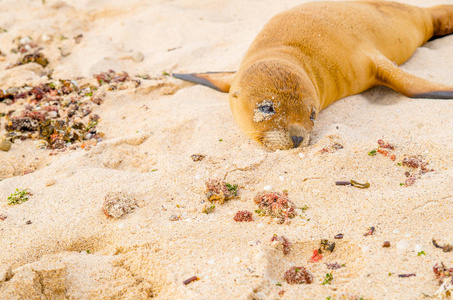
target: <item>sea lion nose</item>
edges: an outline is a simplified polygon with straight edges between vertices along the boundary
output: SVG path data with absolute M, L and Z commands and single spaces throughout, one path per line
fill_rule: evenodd
M 291 136 L 291 138 L 294 144 L 294 148 L 297 148 L 303 140 L 303 137 L 299 136 Z

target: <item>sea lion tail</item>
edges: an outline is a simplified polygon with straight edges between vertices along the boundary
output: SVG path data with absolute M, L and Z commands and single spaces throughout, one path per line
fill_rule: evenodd
M 228 93 L 233 79 L 236 72 L 207 72 L 205 73 L 199 73 L 181 74 L 175 73 L 171 75 L 176 78 L 187 81 L 203 85 L 214 89 L 218 91 Z
M 447 35 L 453 33 L 453 5 L 441 5 L 428 8 L 432 18 L 434 30 L 433 35 L 434 37 L 438 37 Z

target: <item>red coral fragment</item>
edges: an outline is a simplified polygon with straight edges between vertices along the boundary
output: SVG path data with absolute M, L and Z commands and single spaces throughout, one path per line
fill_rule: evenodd
M 412 176 L 407 179 L 406 180 L 404 185 L 407 186 L 412 186 L 415 182 L 417 178 L 414 176 Z
M 394 146 L 391 144 L 386 142 L 381 139 L 380 138 L 377 142 L 380 147 L 383 148 L 387 149 L 394 150 Z
M 252 214 L 251 212 L 247 211 L 238 211 L 235 216 L 234 219 L 235 221 L 240 222 L 249 222 L 253 221 Z
M 317 250 L 319 249 L 317 249 L 313 251 L 313 254 L 311 258 L 310 259 L 311 262 L 317 262 L 323 258 L 322 254 Z
M 291 244 L 288 239 L 287 239 L 283 236 L 278 237 L 278 236 L 274 234 L 272 238 L 271 237 L 271 242 L 277 241 L 281 243 L 283 248 L 283 252 L 285 256 L 286 255 L 289 254 L 291 250 L 290 248 Z
M 444 279 L 442 278 L 453 276 L 453 268 L 446 268 L 442 261 L 439 266 L 439 264 L 434 265 L 433 267 L 433 271 L 437 279 Z
M 416 168 L 420 167 L 420 165 L 424 162 L 419 157 L 414 155 L 415 156 L 409 156 L 404 158 L 402 162 L 403 167 L 404 166 L 407 166 L 412 168 Z
M 298 267 L 292 266 L 289 270 L 285 272 L 284 277 L 285 280 L 290 284 L 311 284 L 313 281 L 313 275 L 304 267 Z
M 390 158 L 393 161 L 397 160 L 396 159 L 396 155 L 392 153 L 387 150 L 381 149 L 377 149 L 376 151 L 381 154 L 385 156 Z
M 268 215 L 279 219 L 278 223 L 284 223 L 289 221 L 289 219 L 295 217 L 295 205 L 288 199 L 288 195 L 286 191 L 282 193 L 274 192 L 261 192 L 257 194 L 254 198 L 254 202 L 258 205 L 264 215 Z
M 218 202 L 222 203 L 226 200 L 232 199 L 233 198 L 237 196 L 237 185 L 233 185 L 229 184 L 222 180 L 219 180 L 211 179 L 205 182 L 206 188 L 206 195 L 207 199 L 211 202 L 216 201 L 220 201 Z

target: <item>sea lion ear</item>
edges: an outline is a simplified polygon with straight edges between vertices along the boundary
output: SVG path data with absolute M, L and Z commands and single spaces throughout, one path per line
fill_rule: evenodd
M 187 81 L 203 85 L 214 89 L 223 92 L 228 93 L 233 79 L 236 72 L 208 72 L 206 73 L 197 73 L 183 74 L 179 74 L 173 73 L 173 77 Z
M 313 123 L 314 122 L 316 118 L 316 110 L 315 108 L 311 108 L 310 119 Z

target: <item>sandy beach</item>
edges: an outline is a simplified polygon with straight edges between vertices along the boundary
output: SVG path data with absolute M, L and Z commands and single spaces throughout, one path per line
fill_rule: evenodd
M 405 299 L 443 298 L 452 290 L 453 260 L 453 196 L 453 101 L 410 99 L 384 87 L 376 87 L 361 94 L 337 101 L 319 114 L 308 148 L 271 152 L 250 139 L 235 125 L 228 103 L 228 95 L 172 78 L 171 73 L 237 70 L 248 47 L 263 25 L 275 14 L 307 1 L 135 0 L 70 0 L 62 1 L 0 0 L 0 89 L 15 96 L 0 98 L 0 143 L 14 127 L 19 129 L 12 144 L 0 144 L 11 149 L 0 152 L 0 299 Z M 418 76 L 451 86 L 453 75 L 453 35 L 426 43 L 402 68 Z M 276 216 L 265 216 L 253 199 L 261 191 L 285 193 L 295 209 L 294 217 L 283 222 Z M 207 201 L 206 181 L 218 179 L 236 187 L 237 195 L 223 203 Z M 312 284 L 290 284 L 284 274 L 293 267 L 310 271 Z M 452 0 L 409 0 L 400 2 L 421 6 L 453 4 Z M 253 222 L 238 222 L 234 220 L 237 211 L 251 211 Z M 353 181 L 370 184 L 369 188 L 335 185 L 336 181 Z M 59 127 L 62 135 L 47 134 L 43 130 Z M 32 122 L 12 123 L 12 119 L 27 116 Z M 55 118 L 42 126 L 43 119 Z

